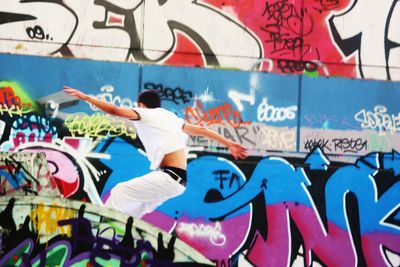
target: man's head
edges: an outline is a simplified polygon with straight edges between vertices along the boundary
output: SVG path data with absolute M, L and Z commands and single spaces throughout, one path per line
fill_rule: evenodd
M 161 107 L 161 99 L 158 91 L 157 90 L 149 89 L 151 90 L 146 90 L 140 93 L 138 99 L 139 106 L 141 106 L 140 104 L 144 105 L 147 108 L 156 108 Z

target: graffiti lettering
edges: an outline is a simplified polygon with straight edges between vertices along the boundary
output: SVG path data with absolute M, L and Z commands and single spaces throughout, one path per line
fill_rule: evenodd
M 325 10 L 328 10 L 336 8 L 340 3 L 340 1 L 338 0 L 319 0 L 319 3 L 321 7 Z
M 286 60 L 284 60 L 280 59 L 276 62 L 278 62 L 278 67 L 282 72 L 286 73 L 290 72 L 291 73 L 303 71 L 313 72 L 317 70 L 318 69 L 318 65 L 316 63 L 309 61 Z
M 213 130 L 224 136 L 224 137 L 241 144 L 247 147 L 254 147 L 258 143 L 258 139 L 257 135 L 260 130 L 260 125 L 254 124 L 250 124 L 248 125 L 242 125 L 236 128 L 234 128 L 228 125 L 214 125 L 209 128 Z M 210 139 L 205 138 L 201 136 L 190 136 L 189 139 L 190 143 L 188 144 L 191 146 L 200 146 L 212 148 L 220 146 L 220 144 Z
M 183 103 L 183 104 L 188 103 L 189 103 L 193 96 L 193 93 L 189 91 L 185 91 L 185 90 L 179 87 L 174 88 L 165 87 L 161 84 L 147 83 L 145 83 L 144 88 L 147 89 L 154 89 L 159 91 L 160 93 L 161 100 L 171 101 L 172 102 L 176 104 Z
M 300 18 L 294 6 L 290 3 L 288 3 L 288 0 L 282 0 L 280 1 L 276 1 L 275 3 L 271 4 L 267 0 L 262 16 L 268 15 L 267 20 L 271 19 L 276 22 L 276 25 L 281 26 L 283 25 L 284 21 L 288 20 L 288 19 L 293 17 L 298 18 Z
M 103 114 L 96 114 L 88 115 L 84 113 L 77 113 L 68 116 L 64 122 L 73 137 L 78 136 L 96 137 L 103 138 L 107 136 L 114 137 L 124 135 L 131 138 L 136 138 L 136 134 L 133 126 L 127 126 L 124 121 L 110 118 Z
M 46 235 L 48 241 L 50 235 L 51 236 L 57 234 L 67 235 L 70 236 L 71 232 L 70 226 L 64 226 L 60 227 L 57 221 L 70 219 L 74 217 L 76 213 L 72 210 L 61 208 L 42 205 L 38 205 L 35 209 L 32 209 L 30 216 L 33 224 L 38 231 L 43 230 Z
M 269 44 L 270 46 L 269 50 L 272 55 L 277 54 L 278 56 L 282 56 L 286 59 L 293 57 L 294 61 L 281 61 L 278 67 L 286 72 L 299 71 L 301 68 L 297 61 L 302 63 L 307 54 L 316 53 L 313 57 L 315 59 L 319 59 L 318 48 L 312 49 L 310 44 L 305 43 L 303 36 L 305 36 L 312 32 L 313 26 L 313 17 L 307 13 L 307 8 L 297 8 L 294 4 L 287 0 L 279 0 L 277 1 L 266 1 L 262 16 L 266 21 L 259 27 L 265 33 L 265 43 Z M 312 69 L 314 68 L 313 64 L 306 63 L 303 69 L 308 68 Z
M 49 34 L 45 34 L 43 28 L 37 25 L 33 27 L 34 28 L 28 27 L 26 30 L 27 33 L 29 37 L 30 38 L 32 39 L 45 40 L 43 39 L 50 40 L 48 39 L 53 40 L 53 38 L 51 38 L 50 39 Z
M 358 262 L 364 266 L 375 265 L 385 266 L 385 257 L 382 253 L 382 245 L 398 255 L 399 251 L 398 243 L 399 229 L 397 219 L 398 215 L 400 182 L 395 177 L 400 173 L 399 162 L 399 153 L 372 153 L 360 158 L 353 164 L 344 165 L 337 170 L 320 149 L 315 149 L 304 162 L 298 162 L 308 167 L 297 166 L 280 157 L 268 156 L 259 161 L 251 176 L 241 188 L 230 195 L 217 201 L 203 203 L 198 209 L 207 209 L 207 218 L 212 221 L 224 217 L 237 210 L 260 194 L 264 195 L 254 207 L 260 207 L 259 212 L 266 216 L 265 232 L 266 238 L 257 233 L 248 237 L 247 241 L 256 240 L 247 253 L 247 259 L 255 266 L 292 266 L 290 260 L 297 251 L 293 252 L 288 244 L 299 238 L 305 241 L 298 241 L 298 245 L 311 244 L 309 248 L 304 248 L 303 255 L 311 252 L 315 253 L 320 263 L 327 266 L 352 266 Z M 317 199 L 312 195 L 316 192 L 310 189 L 315 186 L 322 186 L 325 193 L 324 207 L 317 209 L 315 203 Z M 346 213 L 346 209 L 350 210 L 357 205 L 359 218 L 354 220 Z M 300 237 L 289 232 L 292 226 L 291 219 L 299 229 Z M 210 157 L 195 167 L 200 170 L 210 162 Z M 305 265 L 311 266 L 312 259 L 305 256 Z M 205 170 L 197 174 L 213 176 L 210 171 Z M 326 219 L 327 223 L 321 222 L 321 209 Z M 355 234 L 351 230 L 354 226 L 361 230 Z M 329 179 L 324 179 L 323 170 L 327 175 L 331 174 Z M 380 186 L 385 186 L 385 190 L 378 194 Z M 358 247 L 363 253 L 358 253 L 353 247 Z M 387 234 L 388 238 L 382 239 L 382 233 Z M 367 240 L 368 245 L 360 240 Z M 337 257 L 337 253 L 341 253 L 341 257 Z M 386 174 L 390 169 L 392 174 Z
M 21 100 L 19 96 L 15 95 L 14 90 L 9 86 L 5 87 L 1 87 L 0 90 L 0 104 L 3 108 L 6 107 L 11 107 L 13 106 L 18 107 L 22 107 L 21 102 Z
M 111 238 L 100 236 L 105 230 L 100 230 L 100 226 L 92 226 L 92 221 L 84 217 L 85 204 L 81 206 L 78 212 L 78 217 L 74 218 L 75 211 L 65 207 L 58 207 L 59 203 L 55 203 L 56 207 L 45 207 L 41 204 L 36 204 L 26 216 L 18 214 L 26 219 L 20 229 L 16 230 L 13 212 L 15 199 L 11 199 L 5 210 L 0 213 L 2 231 L 0 232 L 2 244 L 0 255 L 0 266 L 19 266 L 22 260 L 23 266 L 42 266 L 50 264 L 52 266 L 119 266 L 123 267 L 134 266 L 173 266 L 175 237 L 171 237 L 166 249 L 163 244 L 163 233 L 158 233 L 158 250 L 154 249 L 152 245 L 148 240 L 142 239 L 135 240 L 132 235 L 133 218 L 128 218 L 122 240 L 115 238 L 115 233 Z M 220 227 L 216 225 L 212 238 L 217 242 L 221 241 Z M 41 244 L 42 239 L 43 227 L 51 238 L 46 240 L 46 244 Z M 101 234 L 94 235 L 95 228 Z M 29 224 L 34 224 L 34 230 Z M 33 251 L 38 250 L 39 255 Z
M 225 103 L 224 105 L 205 111 L 200 101 L 196 100 L 196 107 L 186 107 L 185 112 L 186 121 L 193 124 L 200 125 L 204 125 L 221 124 L 224 120 L 230 125 L 235 128 L 240 126 L 242 124 L 248 124 L 251 122 L 243 122 L 239 111 L 235 111 L 229 103 Z
M 354 129 L 355 127 L 354 123 L 350 122 L 347 118 L 339 118 L 335 115 L 319 114 L 306 114 L 308 115 L 304 115 L 304 119 L 307 124 L 306 125 L 310 127 L 320 127 L 324 129 L 329 129 L 331 123 L 338 123 L 343 126 L 345 126 L 349 128 Z
M 24 115 L 19 117 L 13 122 L 12 127 L 12 133 L 10 137 L 15 147 L 17 147 L 24 143 L 29 142 L 50 142 L 54 139 L 58 137 L 57 128 L 53 126 L 50 120 L 41 116 L 34 114 L 30 114 L 28 115 Z
M 267 23 L 260 28 L 268 34 L 268 39 L 264 41 L 267 43 L 272 43 L 272 53 L 277 53 L 284 54 L 291 53 L 296 54 L 295 50 L 305 46 L 298 27 L 300 24 L 304 25 L 301 18 L 293 5 L 286 0 L 282 0 L 270 4 L 270 2 L 266 2 L 262 16 L 266 16 Z
M 21 162 L 16 161 L 13 157 L 8 157 L 10 158 L 4 160 L 4 165 L 0 167 L 0 195 L 8 195 L 18 190 L 22 190 L 26 194 L 30 193 L 37 195 L 37 191 L 35 191 L 33 186 L 33 182 L 40 184 L 32 175 L 23 165 Z M 5 178 L 3 181 L 3 177 Z
M 331 151 L 331 148 L 328 146 L 329 140 L 325 139 L 309 139 L 311 140 L 306 140 L 304 144 L 304 149 L 308 150 L 309 151 L 313 150 L 316 147 L 318 147 L 322 149 L 322 150 L 326 150 Z
M 254 105 L 255 101 L 255 91 L 254 89 L 250 89 L 250 94 L 244 94 L 234 90 L 229 91 L 228 95 L 236 105 L 239 111 L 243 111 L 244 108 L 242 103 L 240 102 L 244 101 L 249 102 L 250 105 Z
M 0 106 L 0 115 L 7 114 L 11 117 L 15 116 L 13 115 L 21 116 L 24 114 L 29 113 L 30 111 L 30 109 L 22 108 L 18 106 L 13 105 L 9 107 L 2 105 L 4 106 Z
M 269 127 L 263 127 L 259 130 L 257 140 L 260 140 L 257 143 L 266 149 L 277 150 L 290 150 L 296 148 L 296 133 L 294 130 L 290 130 L 286 129 L 281 131 L 277 129 Z
M 270 121 L 274 122 L 288 120 L 294 120 L 296 116 L 297 106 L 293 105 L 294 106 L 284 107 L 276 107 L 267 103 L 267 98 L 263 98 L 262 102 L 258 107 L 257 111 L 257 115 L 258 121 L 262 122 L 265 121 L 270 122 Z
M 230 180 L 229 181 L 229 188 L 231 188 L 233 183 L 236 181 L 236 182 L 239 188 L 240 186 L 240 180 L 238 175 L 234 172 L 231 173 L 229 170 L 217 170 L 212 173 L 216 176 L 215 179 L 220 181 L 220 189 L 224 189 L 224 181 Z M 229 176 L 230 174 L 230 178 Z
M 398 35 L 395 32 L 397 28 L 396 23 L 399 19 L 399 12 L 394 11 L 398 6 L 398 1 L 378 2 L 369 0 L 363 1 L 350 2 L 347 7 L 344 7 L 340 14 L 332 14 L 328 20 L 331 34 L 338 48 L 342 53 L 343 57 L 354 57 L 357 62 L 359 77 L 371 79 L 381 79 L 390 80 L 394 78 L 398 78 L 398 71 L 396 68 L 398 60 L 398 45 L 391 45 L 391 43 L 399 43 Z M 369 24 L 363 23 L 367 15 L 374 27 L 370 27 Z M 351 20 L 357 27 L 346 27 Z M 349 43 L 355 44 L 349 47 Z
M 12 129 L 17 130 L 24 130 L 29 129 L 27 130 L 31 131 L 36 130 L 39 134 L 44 133 L 49 133 L 53 135 L 57 134 L 57 129 L 52 125 L 50 120 L 41 116 L 35 114 L 31 114 L 29 115 L 25 115 L 20 117 L 15 120 L 12 126 Z
M 221 226 L 219 222 L 216 222 L 214 226 L 212 225 L 198 224 L 200 225 L 193 223 L 179 223 L 179 228 L 178 226 L 177 232 L 183 234 L 187 234 L 192 237 L 208 237 L 211 243 L 216 246 L 223 246 L 225 243 L 227 238 L 226 237 L 221 231 Z
M 363 150 L 367 150 L 367 140 L 363 140 L 360 138 L 355 139 L 351 138 L 352 139 L 344 138 L 334 138 L 332 140 L 334 147 L 335 151 L 339 150 L 340 149 L 341 151 L 354 153 Z
M 367 152 L 368 144 L 368 140 L 364 140 L 361 138 L 342 138 L 324 139 L 326 138 L 319 139 L 316 138 L 312 139 L 307 139 L 304 143 L 304 149 L 310 151 L 319 146 L 323 150 L 328 151 L 339 152 L 356 153 L 363 150 Z
M 385 135 L 385 134 L 389 133 L 393 134 L 400 131 L 400 111 L 397 115 L 392 113 L 391 115 L 387 113 L 387 107 L 380 105 L 374 107 L 374 111 L 366 111 L 364 108 L 355 114 L 354 119 L 359 122 L 361 122 L 361 128 L 377 129 L 379 134 Z
M 116 96 L 114 97 L 112 93 L 114 92 L 114 87 L 110 85 L 108 85 L 101 87 L 99 91 L 103 92 L 94 96 L 102 100 L 112 103 L 117 106 L 132 108 L 135 107 L 134 101 L 133 103 L 132 100 L 128 98 L 121 98 L 120 96 Z M 91 104 L 90 105 L 91 109 L 95 111 L 99 110 L 95 105 Z
M 250 129 L 247 125 L 245 126 L 243 125 L 233 129 L 226 127 L 218 127 L 217 131 L 225 137 L 229 139 L 239 143 L 248 145 L 248 144 L 252 145 L 256 145 L 256 141 L 250 136 L 251 134 L 251 129 L 255 132 L 259 129 L 256 127 L 252 128 Z

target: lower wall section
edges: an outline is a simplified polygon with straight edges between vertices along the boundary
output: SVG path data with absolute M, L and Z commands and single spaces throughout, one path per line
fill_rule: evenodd
M 184 262 L 186 266 L 212 266 L 210 261 L 184 243 L 172 236 L 142 221 L 127 217 L 108 209 L 100 208 L 89 203 L 84 203 L 63 199 L 39 197 L 21 197 L 16 198 L 0 197 L 0 225 L 1 243 L 0 266 L 139 266 L 181 266 Z

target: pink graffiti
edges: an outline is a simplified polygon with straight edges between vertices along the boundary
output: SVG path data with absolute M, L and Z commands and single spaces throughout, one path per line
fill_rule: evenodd
M 315 215 L 315 211 L 310 208 L 292 203 L 281 203 L 283 204 L 270 205 L 266 208 L 266 212 L 268 219 L 268 240 L 264 241 L 259 235 L 255 243 L 248 256 L 250 260 L 258 266 L 289 266 L 291 251 L 290 243 L 291 237 L 289 221 L 289 216 L 292 217 L 303 237 L 305 247 L 304 254 L 306 266 L 311 266 L 311 251 L 314 251 L 321 261 L 328 266 L 355 266 L 357 260 L 353 249 L 351 237 L 347 231 L 339 228 L 328 222 L 328 233 L 325 235 L 320 226 L 320 222 Z
M 77 168 L 71 160 L 63 153 L 52 149 L 42 148 L 29 148 L 27 149 L 23 149 L 24 152 L 31 152 L 35 153 L 44 152 L 46 155 L 46 159 L 48 163 L 49 170 L 52 174 L 59 190 L 62 196 L 66 198 L 71 196 L 76 193 L 79 187 L 80 182 L 79 178 L 79 174 Z

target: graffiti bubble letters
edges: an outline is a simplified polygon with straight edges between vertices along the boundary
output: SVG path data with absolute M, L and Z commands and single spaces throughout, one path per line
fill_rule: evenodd
M 274 122 L 288 120 L 294 120 L 296 116 L 297 106 L 293 105 L 294 106 L 284 107 L 276 107 L 267 103 L 267 98 L 263 98 L 262 103 L 258 106 L 257 115 L 258 121 L 262 122 L 265 121 L 270 122 Z
M 40 133 L 44 133 L 57 134 L 57 129 L 51 124 L 50 120 L 41 116 L 35 114 L 31 114 L 29 115 L 25 115 L 15 120 L 12 126 L 13 130 L 25 130 L 27 129 L 31 131 L 36 130 Z
M 103 138 L 107 136 L 107 135 L 113 137 L 124 135 L 133 138 L 137 137 L 133 127 L 128 127 L 124 121 L 120 120 L 112 119 L 107 117 L 103 114 L 98 114 L 88 115 L 84 113 L 77 113 L 68 116 L 64 121 L 65 125 L 69 130 L 72 136 L 74 137 L 77 135 L 84 135 L 88 137 L 96 137 Z
M 196 107 L 189 106 L 185 109 L 185 113 L 186 121 L 193 124 L 202 125 L 207 125 L 218 124 L 223 123 L 224 120 L 230 125 L 235 128 L 239 127 L 242 124 L 248 124 L 251 122 L 243 122 L 239 111 L 233 110 L 232 106 L 228 102 L 218 107 L 205 111 L 200 101 L 196 100 Z
M 193 97 L 193 93 L 189 91 L 185 91 L 185 90 L 179 87 L 174 88 L 174 89 L 167 87 L 163 87 L 163 84 L 145 83 L 144 88 L 147 89 L 151 89 L 158 90 L 160 93 L 161 100 L 171 101 L 172 102 L 176 104 L 179 104 L 179 100 L 183 103 L 189 103 L 191 98 Z
M 48 119 L 35 114 L 30 114 L 28 115 L 20 116 L 14 121 L 12 127 L 14 134 L 13 142 L 16 147 L 23 143 L 30 142 L 44 141 L 45 142 L 51 142 L 53 138 L 57 137 L 57 128 L 50 123 L 52 122 Z
M 114 97 L 112 93 L 114 92 L 114 87 L 110 85 L 106 85 L 99 89 L 102 93 L 96 95 L 95 97 L 113 104 L 117 106 L 132 108 L 135 106 L 131 99 L 127 98 L 122 98 L 119 96 Z M 98 108 L 92 104 L 90 104 L 91 109 L 97 112 Z
M 389 133 L 393 134 L 400 131 L 400 111 L 397 115 L 395 114 L 391 115 L 387 113 L 387 107 L 380 105 L 374 106 L 374 111 L 367 111 L 364 109 L 360 110 L 359 112 L 355 114 L 354 119 L 359 122 L 361 122 L 361 128 L 377 129 L 380 135 L 384 135 L 389 132 Z
M 396 67 L 398 63 L 398 45 L 399 41 L 397 31 L 400 12 L 395 11 L 398 6 L 398 1 L 380 1 L 366 0 L 364 1 L 351 1 L 341 14 L 334 14 L 328 19 L 331 34 L 335 43 L 344 57 L 356 56 L 359 74 L 363 78 L 389 80 L 400 78 Z M 370 23 L 365 23 L 365 17 L 368 17 Z M 353 27 L 348 27 L 350 21 Z
M 222 246 L 224 245 L 226 241 L 226 237 L 221 231 L 221 226 L 219 222 L 216 222 L 214 226 L 212 225 L 199 224 L 191 223 L 179 223 L 179 226 L 177 230 L 178 233 L 184 233 L 190 236 L 191 237 L 209 237 L 211 243 L 216 246 Z

